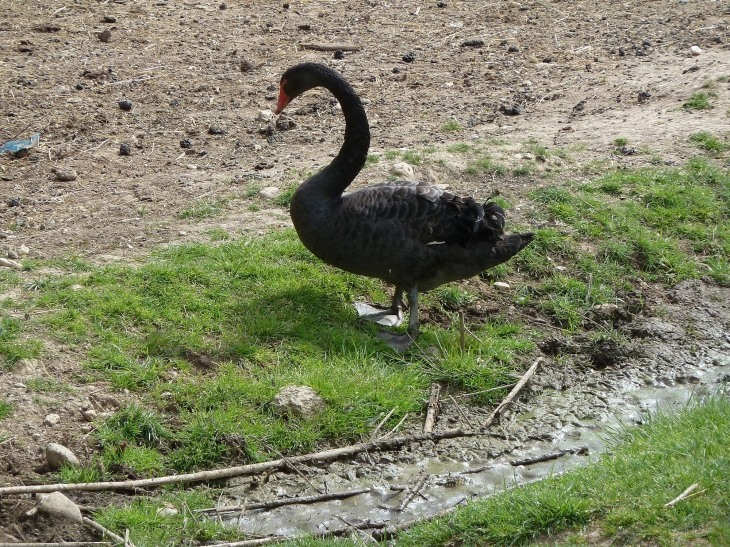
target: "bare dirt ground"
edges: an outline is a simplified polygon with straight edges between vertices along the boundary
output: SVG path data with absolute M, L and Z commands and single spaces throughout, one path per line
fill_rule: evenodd
M 356 184 L 378 183 L 390 177 L 385 151 L 436 149 L 425 164 L 414 167 L 417 179 L 447 184 L 455 191 L 485 198 L 496 189 L 519 204 L 526 191 L 550 180 L 590 177 L 591 170 L 618 165 L 680 164 L 700 152 L 686 137 L 697 130 L 727 136 L 730 89 L 716 78 L 730 75 L 730 11 L 726 3 L 707 0 L 626 2 L 588 1 L 479 2 L 456 0 L 420 2 L 335 0 L 275 2 L 192 2 L 150 1 L 78 2 L 5 0 L 0 7 L 0 143 L 41 133 L 39 146 L 21 155 L 0 155 L 0 247 L 23 258 L 43 259 L 72 254 L 96 263 L 142 256 L 157 245 L 210 239 L 205 232 L 220 227 L 233 234 L 290 225 L 287 211 L 256 195 L 256 189 L 267 186 L 285 188 L 328 162 L 342 140 L 343 119 L 325 92 L 311 92 L 297 100 L 278 123 L 260 112 L 273 109 L 282 71 L 301 61 L 325 62 L 343 72 L 364 100 L 372 126 L 372 152 L 381 154 L 381 161 L 365 170 Z M 3 484 L 38 479 L 33 470 L 42 460 L 42 447 L 49 442 L 68 442 L 84 457 L 79 412 L 90 401 L 98 411 L 113 410 L 125 397 L 95 385 L 81 386 L 58 407 L 63 420 L 55 428 L 43 425 L 43 411 L 29 398 L 23 411 L 1 424 L 14 440 L 1 447 Z M 448 144 L 481 143 L 497 163 L 513 169 L 528 159 L 524 143 L 530 139 L 565 154 L 552 155 L 529 176 L 466 175 L 465 156 L 446 151 Z M 87 532 L 46 525 L 22 517 L 33 501 L 1 500 L 0 523 L 7 533 L 33 540 L 89 539 Z M 45 365 L 53 376 L 78 372 L 83 357 L 51 348 Z M 305 49 L 304 43 L 353 44 L 362 48 L 335 60 L 333 52 Z M 679 108 L 697 90 L 712 93 L 713 109 L 692 111 Z M 203 202 L 222 208 L 220 215 L 201 219 L 189 214 Z M 616 138 L 626 138 L 638 154 L 612 154 Z M 0 387 L 6 395 L 18 379 L 3 372 Z M 713 305 L 719 324 L 728 324 L 727 307 Z M 103 495 L 78 501 L 101 506 Z M 517 206 L 509 220 L 525 223 Z M 520 115 L 506 115 L 503 107 L 519 107 Z M 444 125 L 454 120 L 461 129 L 446 131 Z M 704 50 L 698 57 L 690 54 L 692 44 Z M 464 43 L 476 40 L 484 42 L 479 48 Z

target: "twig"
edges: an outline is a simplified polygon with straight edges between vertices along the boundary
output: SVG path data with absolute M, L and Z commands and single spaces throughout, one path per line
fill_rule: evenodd
M 402 512 L 410 503 L 420 492 L 423 488 L 428 480 L 429 476 L 425 475 L 420 479 L 413 489 L 404 500 L 397 510 L 398 512 Z
M 591 293 L 592 289 L 593 277 L 592 273 L 589 273 L 588 275 L 587 288 L 585 300 L 585 302 L 587 305 L 590 301 Z
M 465 333 L 464 314 L 463 310 L 459 310 L 460 332 L 460 348 L 463 353 L 465 349 Z
M 322 51 L 335 51 L 339 50 L 346 51 L 360 51 L 362 48 L 362 46 L 351 44 L 340 43 L 340 44 L 335 43 L 331 44 L 317 43 L 299 43 L 298 46 L 304 49 L 310 49 Z
M 460 415 L 465 421 L 469 427 L 470 427 L 474 426 L 472 424 L 464 412 L 462 411 L 461 406 L 454 398 L 453 396 L 449 395 L 449 397 L 454 404 L 457 410 L 457 411 Z
M 385 439 L 394 433 L 402 424 L 406 419 L 408 417 L 408 413 L 406 413 L 396 426 L 390 431 L 379 439 L 380 440 Z
M 392 450 L 413 442 L 435 441 L 452 438 L 474 436 L 478 434 L 457 428 L 439 432 L 415 434 L 363 443 L 288 458 L 221 469 L 193 473 L 127 481 L 82 483 L 65 483 L 0 487 L 0 495 L 61 491 L 92 491 L 123 490 L 164 485 L 218 480 L 226 478 L 256 474 L 285 467 L 290 463 L 308 463 L 328 461 L 357 454 L 364 451 L 381 450 Z
M 0 543 L 0 547 L 88 547 L 111 546 L 112 544 L 108 542 L 61 542 L 59 543 Z
M 567 454 L 576 454 L 580 455 L 588 453 L 588 446 L 582 446 L 574 449 L 568 449 L 531 458 L 527 458 L 519 460 L 514 460 L 510 462 L 510 466 L 532 465 L 531 464 L 543 462 L 557 459 Z
M 439 397 L 441 386 L 436 383 L 431 383 L 431 389 L 425 421 L 423 428 L 423 433 L 427 433 L 432 432 L 439 406 Z
M 538 358 L 523 376 L 511 391 L 505 398 L 489 416 L 485 422 L 482 429 L 484 430 L 491 426 L 494 421 L 497 417 L 502 412 L 508 407 L 534 374 L 542 359 Z
M 385 424 L 395 411 L 397 408 L 397 406 L 390 411 L 376 427 L 371 434 L 369 440 L 372 441 L 375 439 L 377 434 L 381 427 Z
M 499 386 L 492 388 L 475 392 L 464 394 L 458 395 L 454 398 L 464 398 L 487 393 L 499 390 L 510 388 L 515 386 L 516 384 L 512 383 L 514 384 L 510 384 Z
M 351 491 L 285 499 L 246 505 L 217 508 L 211 508 L 196 510 L 196 512 L 210 514 L 220 514 L 232 512 L 240 512 L 245 510 L 266 509 L 271 509 L 287 505 L 314 503 L 338 499 L 343 499 L 372 491 L 372 488 L 367 488 Z
M 688 497 L 691 492 L 696 489 L 699 485 L 698 483 L 694 483 L 687 488 L 678 496 L 669 502 L 664 505 L 664 507 L 669 507 L 673 506 L 680 501 Z
M 337 514 L 336 518 L 343 522 L 347 527 L 348 525 L 348 529 L 352 531 L 351 536 L 355 536 L 353 537 L 357 539 L 357 542 L 361 545 L 365 545 L 364 541 L 357 534 L 357 528 L 352 524 L 342 517 L 338 515 Z
M 112 532 L 101 525 L 92 520 L 87 517 L 82 517 L 83 523 L 106 536 L 107 536 L 116 543 L 120 543 L 134 547 L 131 541 L 125 544 L 125 538 L 122 537 Z

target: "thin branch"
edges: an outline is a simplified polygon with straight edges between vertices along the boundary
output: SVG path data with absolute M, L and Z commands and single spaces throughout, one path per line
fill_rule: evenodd
M 257 474 L 286 467 L 290 463 L 308 463 L 328 461 L 355 455 L 363 451 L 384 450 L 393 450 L 414 442 L 437 441 L 451 438 L 475 436 L 479 434 L 456 428 L 439 432 L 416 434 L 362 443 L 315 453 L 291 457 L 286 460 L 282 459 L 221 469 L 193 473 L 127 481 L 82 483 L 63 483 L 5 487 L 0 487 L 0 496 L 14 494 L 61 491 L 88 491 L 131 490 L 136 488 L 153 487 L 164 485 L 218 480 L 233 477 Z
M 669 502 L 664 505 L 664 507 L 669 507 L 673 506 L 680 501 L 687 498 L 692 491 L 696 489 L 699 485 L 698 483 L 694 483 L 686 489 L 678 496 Z
M 420 479 L 413 489 L 404 500 L 400 506 L 398 507 L 397 511 L 402 512 L 410 503 L 420 492 L 424 487 L 430 476 L 426 475 Z
M 221 514 L 248 510 L 265 509 L 271 509 L 287 505 L 315 503 L 338 499 L 343 499 L 372 491 L 372 488 L 366 488 L 351 491 L 302 497 L 291 498 L 266 502 L 236 506 L 216 508 L 211 508 L 196 510 L 196 512 L 210 514 Z
M 536 457 L 510 461 L 510 466 L 521 466 L 534 464 L 557 459 L 567 454 L 575 454 L 582 455 L 588 453 L 588 446 L 582 446 L 577 448 L 562 450 L 553 453 L 545 454 Z
M 377 434 L 381 427 L 385 424 L 395 411 L 397 408 L 397 406 L 390 411 L 376 427 L 371 434 L 369 440 L 372 441 L 376 438 Z
M 112 532 L 96 522 L 92 520 L 87 517 L 82 517 L 83 523 L 97 531 L 108 537 L 116 543 L 121 543 L 125 545 L 129 545 L 134 547 L 131 541 L 126 543 L 124 538 Z
M 489 416 L 483 425 L 483 431 L 490 427 L 496 418 L 508 407 L 534 374 L 542 360 L 541 358 L 538 358 L 523 376 L 508 395 L 505 398 Z
M 427 433 L 432 432 L 434 427 L 436 416 L 438 414 L 439 406 L 439 397 L 441 386 L 436 383 L 432 383 L 426 416 L 423 428 L 423 433 Z

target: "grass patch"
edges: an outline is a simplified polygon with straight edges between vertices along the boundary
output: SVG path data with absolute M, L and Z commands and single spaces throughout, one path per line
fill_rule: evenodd
M 598 525 L 605 536 L 617 544 L 677 545 L 673 541 L 677 534 L 698 531 L 713 545 L 730 545 L 730 503 L 730 453 L 727 449 L 730 429 L 730 400 L 724 396 L 715 396 L 700 404 L 693 404 L 675 414 L 660 413 L 650 417 L 643 427 L 627 426 L 614 432 L 610 440 L 610 450 L 593 465 L 499 494 L 485 500 L 471 503 L 453 515 L 414 528 L 399 536 L 398 545 L 402 547 L 425 547 L 449 545 L 483 545 L 506 546 L 527 544 L 539 536 L 591 524 Z M 707 489 L 703 494 L 684 501 L 671 508 L 663 505 L 695 481 Z
M 689 135 L 690 140 L 695 143 L 701 148 L 715 155 L 719 155 L 730 149 L 730 144 L 721 140 L 717 137 L 708 132 L 703 131 Z
M 312 451 L 323 443 L 348 443 L 370 433 L 376 422 L 392 409 L 397 409 L 385 427 L 392 427 L 407 413 L 418 413 L 432 377 L 456 386 L 492 386 L 494 378 L 503 382 L 504 371 L 515 371 L 523 354 L 532 349 L 531 334 L 497 323 L 472 328 L 487 346 L 469 348 L 476 358 L 458 355 L 458 330 L 424 327 L 424 343 L 444 348 L 439 359 L 422 359 L 418 349 L 401 357 L 374 338 L 379 327 L 358 321 L 350 303 L 355 299 L 384 302 L 389 299 L 380 282 L 336 270 L 320 262 L 303 247 L 292 229 L 258 238 L 221 241 L 219 245 L 195 244 L 163 249 L 142 264 L 93 267 L 80 279 L 78 275 L 58 276 L 28 294 L 24 306 L 34 312 L 28 326 L 61 343 L 80 350 L 87 379 L 109 381 L 111 388 L 147 394 L 143 406 L 124 408 L 98 428 L 99 460 L 86 468 L 61 472 L 63 480 L 84 480 L 102 470 L 106 477 L 121 477 L 131 473 L 152 475 L 269 459 L 278 452 L 290 454 Z M 273 415 L 269 404 L 277 391 L 288 384 L 311 385 L 328 403 L 327 409 L 313 420 L 284 419 Z M 443 308 L 460 305 L 475 297 L 447 286 Z M 18 322 L 15 336 L 23 335 Z
M 490 172 L 496 175 L 504 175 L 507 171 L 504 166 L 494 163 L 490 156 L 484 155 L 475 160 L 468 163 L 465 171 L 470 174 L 479 174 L 487 172 Z
M 378 155 L 372 154 L 368 154 L 366 158 L 365 167 L 368 167 L 377 164 L 380 160 L 380 156 Z
M 446 148 L 447 152 L 454 153 L 465 153 L 474 150 L 474 148 L 472 145 L 465 143 L 460 143 L 453 145 L 451 145 Z
M 71 387 L 66 382 L 59 382 L 52 378 L 34 378 L 26 381 L 25 384 L 29 390 L 36 392 L 44 392 L 67 393 L 72 391 Z
M 682 106 L 682 108 L 687 109 L 693 109 L 697 110 L 702 109 L 708 109 L 712 107 L 707 94 L 703 92 L 699 92 L 693 94 Z
M 293 183 L 285 186 L 282 190 L 272 201 L 274 204 L 284 208 L 288 208 L 290 206 L 293 196 L 297 189 L 299 185 L 297 183 Z
M 626 138 L 621 137 L 614 139 L 613 144 L 617 147 L 622 147 L 628 145 L 629 140 Z
M 39 356 L 43 347 L 41 343 L 35 340 L 29 339 L 22 336 L 23 327 L 20 321 L 16 319 L 7 317 L 0 317 L 0 368 L 8 370 L 18 361 L 25 358 L 34 358 Z
M 183 209 L 178 213 L 178 217 L 182 219 L 189 219 L 200 220 L 221 215 L 226 205 L 226 200 L 221 200 L 212 201 L 199 200 L 188 208 Z
M 0 401 L 0 421 L 11 415 L 13 411 L 13 406 L 5 401 Z
M 441 130 L 446 132 L 450 132 L 462 130 L 462 126 L 455 120 L 449 120 L 441 126 Z

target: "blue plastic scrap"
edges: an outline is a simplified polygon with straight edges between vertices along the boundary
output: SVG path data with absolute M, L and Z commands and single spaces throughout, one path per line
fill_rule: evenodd
M 28 140 L 20 140 L 10 141 L 0 146 L 0 153 L 11 152 L 15 152 L 36 147 L 39 143 L 40 133 L 36 133 Z

